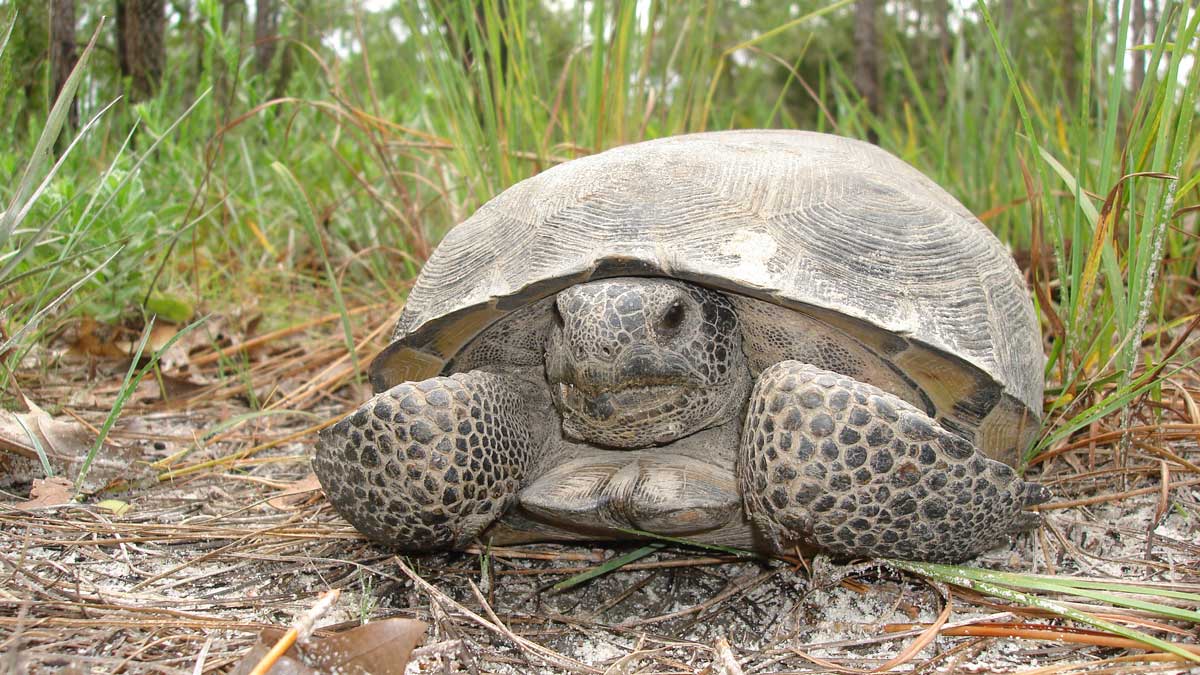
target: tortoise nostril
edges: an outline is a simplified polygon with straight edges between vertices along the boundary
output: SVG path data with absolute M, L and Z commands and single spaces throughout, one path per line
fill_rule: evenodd
M 614 351 L 611 346 L 607 345 L 602 345 L 599 350 L 602 357 L 607 359 L 612 357 Z

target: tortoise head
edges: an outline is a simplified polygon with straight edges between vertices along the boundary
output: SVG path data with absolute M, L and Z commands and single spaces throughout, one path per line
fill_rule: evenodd
M 733 304 L 722 294 L 691 284 L 664 279 L 616 278 L 582 284 L 560 291 L 554 304 L 554 324 L 547 342 L 546 367 L 556 407 L 562 415 L 564 433 L 569 437 L 613 447 L 637 448 L 670 442 L 705 428 L 723 424 L 738 415 L 750 388 L 750 373 L 743 350 L 738 320 Z

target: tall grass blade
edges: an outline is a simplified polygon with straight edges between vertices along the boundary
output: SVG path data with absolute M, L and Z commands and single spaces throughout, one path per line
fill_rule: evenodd
M 288 193 L 302 225 L 309 236 L 312 245 L 320 254 L 328 282 L 333 294 L 341 320 L 345 347 L 350 355 L 356 372 L 360 370 L 352 327 L 337 275 L 330 260 L 324 239 L 317 225 L 312 205 L 302 186 L 289 169 L 280 162 L 273 162 L 271 168 L 281 180 L 282 185 Z
M 31 192 L 38 181 L 37 174 L 50 156 L 51 151 L 65 124 L 76 92 L 80 84 L 90 56 L 94 49 L 102 30 L 104 22 L 103 16 L 97 28 L 62 87 L 61 91 L 47 117 L 46 122 L 30 156 L 7 208 L 0 216 L 0 248 L 4 247 L 22 218 L 28 211 L 28 204 L 32 201 Z
M 987 571 L 974 568 L 903 561 L 888 559 L 887 563 L 899 569 L 990 595 L 1055 614 L 1136 641 L 1200 664 L 1200 656 L 1169 642 L 1150 635 L 1066 606 L 1048 599 L 1014 590 L 996 582 L 995 577 Z M 1053 589 L 1060 592 L 1080 594 L 1080 589 L 1064 585 Z

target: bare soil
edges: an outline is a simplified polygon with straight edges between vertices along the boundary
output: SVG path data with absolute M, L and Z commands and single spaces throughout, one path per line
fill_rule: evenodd
M 869 671 L 899 655 L 950 601 L 949 626 L 1013 626 L 1004 636 L 940 635 L 891 671 L 911 673 L 1099 673 L 1200 672 L 1141 650 L 1023 639 L 1015 625 L 1067 625 L 1029 607 L 931 583 L 880 564 L 839 565 L 823 559 L 800 561 L 742 559 L 720 552 L 670 547 L 564 592 L 550 586 L 633 548 L 544 545 L 405 558 L 366 542 L 332 511 L 318 491 L 287 495 L 310 475 L 307 459 L 313 426 L 352 407 L 365 392 L 331 338 L 297 346 L 286 339 L 254 357 L 242 375 L 216 376 L 212 360 L 176 377 L 194 388 L 165 402 L 157 384 L 143 383 L 112 430 L 106 460 L 95 465 L 87 481 L 93 495 L 82 503 L 23 507 L 38 466 L 6 455 L 7 480 L 0 502 L 0 672 L 219 673 L 230 671 L 266 626 L 287 626 L 329 588 L 342 589 L 340 601 L 320 619 L 318 636 L 387 617 L 413 617 L 431 625 L 407 673 L 809 673 Z M 1001 570 L 1156 582 L 1185 590 L 1200 591 L 1200 450 L 1186 404 L 1169 402 L 1159 418 L 1135 417 L 1127 452 L 1117 461 L 1117 418 L 1090 431 L 1090 437 L 1040 460 L 1032 470 L 1057 494 L 1040 530 L 987 553 L 974 564 Z M 68 366 L 23 374 L 24 395 L 50 409 L 55 418 L 100 427 L 114 399 L 126 364 L 102 361 Z M 1200 643 L 1196 628 L 1105 606 L 1098 610 L 1178 643 Z M 252 407 L 308 387 L 267 415 Z M 131 507 L 119 515 L 100 501 L 118 499 Z

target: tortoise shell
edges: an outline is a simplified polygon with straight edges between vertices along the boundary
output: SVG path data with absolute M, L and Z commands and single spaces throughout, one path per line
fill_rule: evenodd
M 918 390 L 938 420 L 994 458 L 1015 466 L 1038 430 L 1042 399 L 1044 355 L 1037 320 L 1022 276 L 1003 244 L 961 204 L 913 167 L 873 145 L 832 135 L 798 131 L 723 131 L 680 136 L 624 146 L 559 165 L 509 188 L 447 234 L 426 264 L 408 298 L 389 345 L 370 366 L 375 390 L 455 371 L 453 359 L 480 333 L 510 314 L 577 283 L 614 276 L 656 276 L 683 280 L 808 315 L 857 340 Z M 747 341 L 748 353 L 763 342 Z

